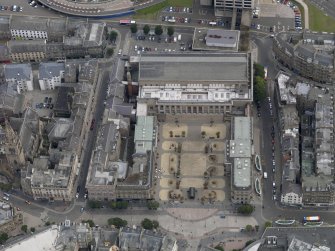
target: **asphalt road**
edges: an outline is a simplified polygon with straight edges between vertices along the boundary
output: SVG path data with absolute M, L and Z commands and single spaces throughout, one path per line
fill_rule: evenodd
M 269 103 L 266 99 L 261 105 L 261 131 L 262 129 L 261 148 L 262 153 L 261 156 L 265 164 L 263 162 L 263 167 L 268 173 L 268 179 L 263 184 L 263 205 L 262 214 L 266 219 L 273 220 L 280 218 L 291 218 L 301 222 L 302 218 L 307 215 L 320 215 L 327 224 L 335 224 L 334 210 L 329 211 L 325 208 L 307 209 L 303 209 L 288 207 L 280 207 L 278 202 L 280 194 L 280 182 L 282 173 L 280 148 L 276 120 L 271 118 L 269 110 Z M 273 103 L 273 94 L 274 80 L 279 70 L 278 65 L 272 55 L 272 39 L 268 36 L 261 36 L 257 34 L 252 34 L 252 38 L 255 43 L 261 50 L 258 54 L 258 62 L 263 65 L 268 67 L 268 79 L 269 77 L 268 93 L 271 98 L 271 100 L 275 118 L 277 112 Z M 276 171 L 274 176 L 272 172 L 272 138 L 271 134 L 273 124 L 275 127 L 275 149 Z M 277 202 L 274 201 L 272 193 L 273 189 L 272 184 L 274 180 L 276 184 L 276 188 Z

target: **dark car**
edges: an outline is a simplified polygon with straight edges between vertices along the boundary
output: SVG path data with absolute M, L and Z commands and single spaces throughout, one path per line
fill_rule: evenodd
M 80 191 L 80 186 L 77 186 L 77 193 L 81 192 Z
M 53 109 L 54 107 L 54 105 L 52 104 L 50 104 L 50 109 Z
M 48 97 L 45 97 L 44 99 L 44 103 L 47 103 L 48 101 Z
M 49 105 L 52 101 L 52 98 L 50 96 L 48 99 L 48 100 Z
M 90 130 L 93 130 L 94 128 L 95 119 L 93 119 L 91 123 Z

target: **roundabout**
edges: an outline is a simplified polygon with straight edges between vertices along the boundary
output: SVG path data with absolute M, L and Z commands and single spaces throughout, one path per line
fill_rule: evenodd
M 92 18 L 94 17 L 99 18 L 113 18 L 125 16 L 134 14 L 136 9 L 141 9 L 157 3 L 161 1 L 152 0 L 144 1 L 139 4 L 134 4 L 134 2 L 129 0 L 38 0 L 39 3 L 55 11 L 69 15 L 81 17 Z

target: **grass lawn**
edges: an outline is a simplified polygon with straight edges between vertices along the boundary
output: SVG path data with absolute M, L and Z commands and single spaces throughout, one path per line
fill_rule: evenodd
M 331 17 L 327 16 L 319 9 L 308 1 L 305 0 L 305 2 L 308 6 L 309 12 L 309 28 L 314 31 L 334 32 L 335 30 L 335 19 Z
M 143 9 L 136 11 L 136 14 L 134 15 L 134 19 L 149 19 L 153 20 L 157 19 L 158 16 L 161 11 L 165 8 L 170 6 L 177 7 L 192 7 L 193 0 L 166 0 L 160 3 Z

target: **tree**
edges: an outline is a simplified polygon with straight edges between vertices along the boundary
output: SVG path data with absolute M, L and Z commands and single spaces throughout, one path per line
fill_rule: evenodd
M 21 227 L 21 231 L 23 231 L 23 232 L 27 233 L 28 226 L 26 225 L 22 225 Z
M 94 227 L 95 226 L 95 222 L 94 224 L 93 220 L 89 219 L 90 220 L 82 220 L 82 223 L 87 223 L 90 227 Z
M 33 227 L 30 228 L 31 233 L 33 233 L 37 230 Z
M 107 56 L 112 56 L 114 52 L 114 49 L 112 48 L 108 48 L 106 54 L 107 52 Z
M 258 76 L 257 75 L 254 79 L 254 98 L 256 102 L 264 100 L 266 96 L 266 82 L 262 77 Z
M 0 234 L 0 243 L 1 245 L 5 243 L 8 239 L 9 238 L 7 233 L 3 233 L 5 232 L 1 233 Z
M 254 76 L 256 76 L 254 77 L 259 76 L 264 79 L 265 75 L 264 67 L 262 65 L 255 63 L 254 64 Z
M 246 230 L 247 232 L 251 232 L 253 229 L 252 225 L 246 225 Z
M 112 225 L 119 229 L 120 228 L 125 226 L 129 223 L 127 221 L 117 217 L 113 218 L 108 219 L 108 225 Z
M 266 223 L 265 221 L 264 228 L 266 228 L 273 226 L 271 225 L 273 224 L 269 221 L 267 221 Z
M 115 43 L 116 39 L 118 35 L 119 34 L 115 31 L 113 29 L 109 34 L 109 38 L 111 42 Z
M 48 220 L 46 223 L 45 221 L 45 226 L 49 226 L 51 224 Z
M 159 206 L 159 202 L 158 202 L 154 200 L 151 200 L 147 201 L 147 206 L 149 210 L 157 210 L 157 209 Z
M 145 24 L 143 28 L 143 32 L 145 35 L 149 35 L 148 34 L 150 31 L 150 26 L 146 24 L 146 26 Z
M 155 34 L 158 36 L 162 35 L 163 31 L 163 29 L 161 25 L 157 25 L 156 27 L 155 25 Z
M 238 209 L 238 213 L 246 215 L 250 215 L 254 210 L 254 207 L 252 205 L 248 204 L 243 204 L 245 205 L 241 205 Z
M 222 251 L 224 251 L 224 248 L 218 245 L 214 247 L 214 249 Z
M 145 229 L 150 230 L 152 230 L 154 226 L 153 227 L 153 222 L 150 220 L 146 218 L 141 222 L 141 226 Z
M 155 229 L 157 229 L 159 226 L 159 222 L 155 220 L 152 221 L 153 227 Z
M 127 209 L 128 205 L 128 202 L 126 201 L 114 201 L 110 203 L 110 207 L 113 209 Z
M 93 209 L 100 208 L 102 207 L 101 202 L 97 201 L 89 201 L 88 203 L 89 207 Z
M 130 25 L 130 27 L 131 33 L 135 34 L 136 32 L 137 34 L 138 28 L 136 23 L 134 23 Z
M 174 27 L 170 26 L 167 28 L 167 32 L 168 36 L 171 36 L 169 37 L 173 36 L 174 32 Z

